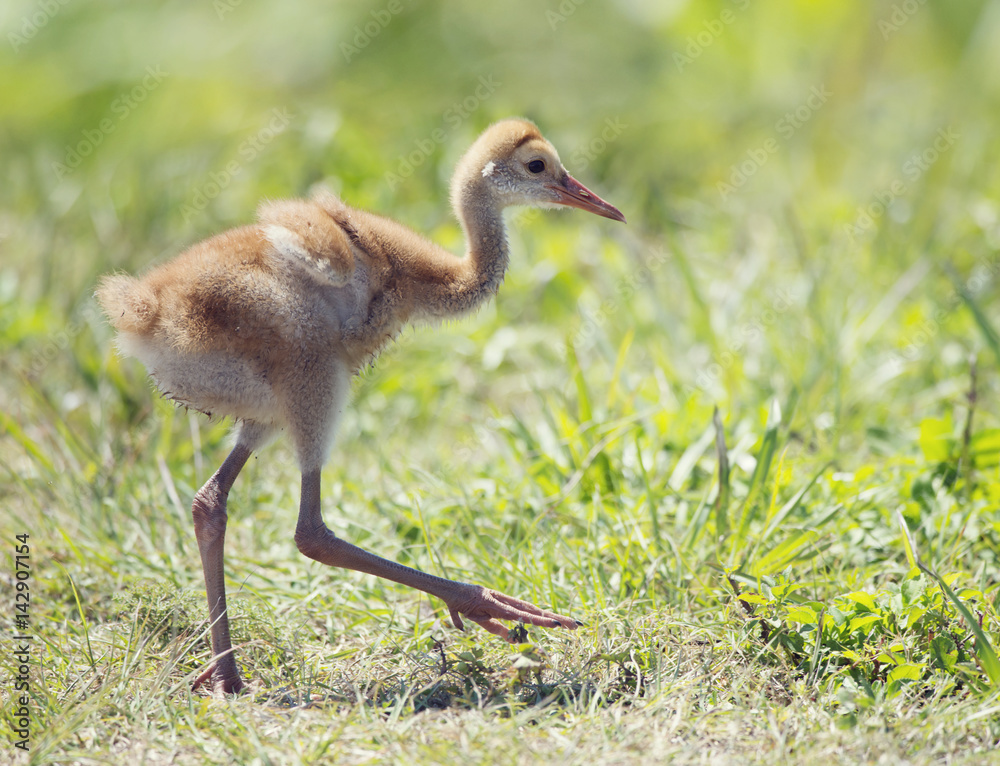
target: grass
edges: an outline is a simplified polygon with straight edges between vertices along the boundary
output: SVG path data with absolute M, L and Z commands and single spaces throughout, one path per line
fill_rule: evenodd
M 537 6 L 526 2 L 472 14 L 458 3 L 387 6 L 358 3 L 317 12 L 242 4 L 186 9 L 167 3 L 4 7 L 0 19 L 8 44 L 0 52 L 0 339 L 0 517 L 11 568 L 18 533 L 30 545 L 30 756 L 13 747 L 18 667 L 8 635 L 0 668 L 6 763 L 642 763 L 993 762 L 1000 735 L 1000 473 L 998 254 L 1000 236 L 994 4 L 788 3 L 694 3 L 657 13 L 657 4 Z M 190 499 L 227 453 L 229 425 L 177 410 L 154 395 L 139 364 L 118 359 L 90 293 L 100 273 L 142 270 L 216 230 L 248 221 L 259 198 L 300 195 L 322 180 L 352 202 L 390 214 L 457 250 L 462 236 L 446 211 L 448 173 L 459 153 L 488 122 L 514 113 L 536 118 L 572 173 L 627 213 L 628 227 L 573 214 L 523 213 L 511 218 L 512 267 L 498 300 L 469 320 L 407 330 L 359 380 L 324 480 L 324 514 L 336 534 L 402 563 L 495 587 L 584 620 L 575 633 L 533 630 L 527 643 L 507 646 L 479 631 L 455 632 L 437 601 L 356 573 L 327 570 L 297 554 L 292 538 L 299 482 L 288 446 L 275 444 L 251 460 L 231 494 L 226 564 L 235 639 L 250 693 L 219 699 L 189 687 L 209 658 L 202 575 L 190 520 Z M 7 613 L 15 617 L 16 570 L 5 569 Z

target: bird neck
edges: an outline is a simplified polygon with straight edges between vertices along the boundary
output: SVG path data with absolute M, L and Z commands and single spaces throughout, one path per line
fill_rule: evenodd
M 458 315 L 474 310 L 490 299 L 500 287 L 507 268 L 507 239 L 503 219 L 503 205 L 490 187 L 473 173 L 459 173 L 452 184 L 452 206 L 465 234 L 466 246 L 465 258 L 458 258 L 436 245 L 429 245 L 433 250 L 419 266 L 419 294 L 414 302 L 420 314 L 441 318 Z M 410 259 L 411 268 L 423 259 Z
M 444 314 L 455 314 L 475 309 L 494 295 L 501 285 L 509 262 L 505 226 L 503 218 L 503 206 L 482 178 L 457 178 L 453 185 L 453 206 L 466 238 L 466 252 L 456 276 L 447 286 L 448 294 Z

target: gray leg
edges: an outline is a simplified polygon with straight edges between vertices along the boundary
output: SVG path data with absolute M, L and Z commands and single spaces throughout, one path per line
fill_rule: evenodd
M 324 525 L 320 507 L 320 471 L 317 469 L 303 474 L 300 510 L 295 536 L 296 545 L 304 555 L 327 565 L 360 571 L 407 585 L 441 598 L 448 607 L 455 626 L 464 630 L 461 614 L 465 615 L 488 631 L 505 639 L 509 639 L 509 630 L 497 620 L 511 620 L 538 626 L 576 628 L 578 621 L 539 608 L 529 603 L 480 586 L 444 579 L 384 559 L 338 538 Z
M 214 690 L 226 693 L 239 692 L 243 687 L 232 648 L 227 610 L 224 577 L 224 540 L 227 521 L 227 496 L 236 478 L 250 456 L 266 435 L 268 430 L 256 424 L 243 423 L 241 427 L 237 444 L 220 468 L 195 495 L 192 510 L 195 532 L 203 567 L 209 611 L 213 662 L 194 682 L 194 690 L 211 678 Z

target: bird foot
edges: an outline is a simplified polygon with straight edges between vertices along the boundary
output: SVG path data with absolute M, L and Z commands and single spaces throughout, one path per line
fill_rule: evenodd
M 192 691 L 196 690 L 207 681 L 211 680 L 212 688 L 213 692 L 219 694 L 238 694 L 246 688 L 238 673 L 232 677 L 225 677 L 221 674 L 213 663 L 196 678 L 192 686 Z
M 530 603 L 481 586 L 461 584 L 462 590 L 455 596 L 446 600 L 453 623 L 460 630 L 464 630 L 462 614 L 488 631 L 512 643 L 516 643 L 526 638 L 523 624 L 553 628 L 562 627 L 572 630 L 582 624 L 574 619 L 542 609 Z M 519 626 L 512 631 L 497 620 L 509 620 L 518 622 Z

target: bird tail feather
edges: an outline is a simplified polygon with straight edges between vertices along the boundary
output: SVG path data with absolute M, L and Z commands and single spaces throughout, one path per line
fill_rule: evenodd
M 102 279 L 95 295 L 107 315 L 112 326 L 120 332 L 129 332 L 141 335 L 148 333 L 154 324 L 158 315 L 159 301 L 152 288 L 133 277 L 119 274 L 107 276 Z

